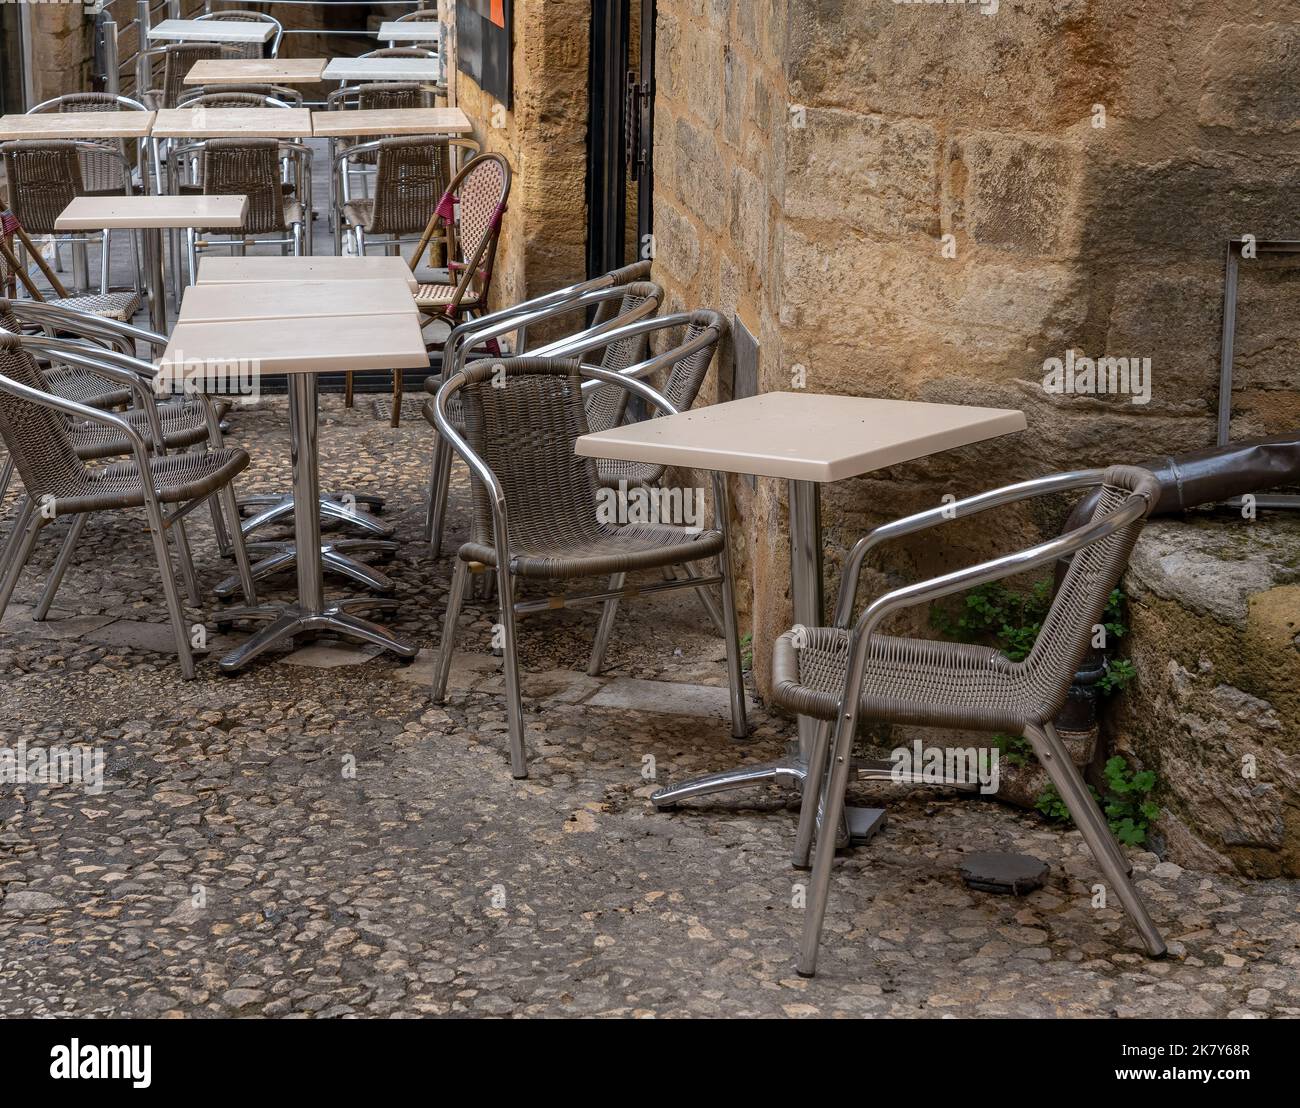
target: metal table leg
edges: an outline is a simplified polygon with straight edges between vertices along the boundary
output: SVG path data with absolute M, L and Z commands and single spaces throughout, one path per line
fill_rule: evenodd
M 298 604 L 284 609 L 231 610 L 222 614 L 225 621 L 246 618 L 269 618 L 273 621 L 220 661 L 222 671 L 234 672 L 277 643 L 307 632 L 331 632 L 378 645 L 408 659 L 416 656 L 417 647 L 397 638 L 386 628 L 353 614 L 351 609 L 366 607 L 385 609 L 395 606 L 393 601 L 367 597 L 325 602 L 322 561 L 319 554 L 297 557 Z M 291 447 L 294 475 L 294 495 L 299 503 L 309 504 L 319 502 L 317 431 L 317 386 L 315 374 L 289 374 Z M 321 551 L 320 517 L 316 511 L 295 513 L 295 547 L 299 553 Z
M 166 311 L 166 292 L 163 275 L 163 260 L 160 229 L 156 227 L 143 228 L 145 255 L 145 268 L 147 277 L 150 323 L 153 330 L 160 334 L 167 334 Z
M 789 481 L 789 500 L 791 547 L 791 590 L 796 625 L 814 627 L 822 625 L 824 608 L 822 577 L 822 540 L 819 488 L 816 482 Z M 805 787 L 809 757 L 816 730 L 816 721 L 799 717 L 799 742 L 779 760 L 708 775 L 657 791 L 650 799 L 659 808 L 669 808 L 684 799 L 747 787 L 769 779 L 785 786 Z M 862 843 L 873 837 L 884 823 L 884 809 L 845 808 L 849 842 Z M 880 779 L 883 771 L 877 765 L 864 767 L 869 775 Z
M 357 560 L 350 555 L 368 553 L 393 554 L 398 548 L 397 542 L 357 538 L 323 542 L 320 548 L 320 557 L 324 570 L 350 579 L 381 594 L 392 594 L 396 587 L 392 580 L 369 564 Z M 294 541 L 248 543 L 249 552 L 259 559 L 251 566 L 254 581 L 261 581 L 277 573 L 295 567 L 297 560 L 297 547 Z M 232 575 L 218 584 L 213 591 L 221 599 L 227 599 L 241 590 L 239 575 Z
M 296 500 L 292 494 L 272 495 L 252 496 L 240 501 L 240 507 L 252 509 L 255 513 L 241 523 L 241 528 L 246 536 L 262 527 L 287 520 L 294 513 Z M 340 495 L 327 494 L 318 498 L 319 510 L 322 517 L 331 521 L 350 525 L 382 538 L 389 538 L 393 533 L 393 527 L 381 522 L 368 513 L 351 511 Z M 378 497 L 358 495 L 353 498 L 358 505 L 367 505 L 367 502 L 380 501 Z

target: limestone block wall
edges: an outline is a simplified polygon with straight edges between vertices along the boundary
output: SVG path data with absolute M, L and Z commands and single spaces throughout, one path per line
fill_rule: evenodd
M 571 283 L 585 273 L 585 175 L 590 5 L 584 0 L 515 0 L 513 105 L 508 111 L 462 72 L 456 75 L 456 100 L 475 124 L 474 137 L 485 151 L 504 153 L 514 168 L 513 190 L 499 250 L 493 298 L 496 305 L 510 304 Z
M 891 517 L 1018 477 L 1202 447 L 1213 440 L 1224 249 L 1231 235 L 1300 239 L 1293 189 L 1300 178 L 1300 96 L 1289 61 L 1300 38 L 1300 3 L 1241 0 L 1190 6 L 1155 0 L 1052 0 L 964 5 L 768 0 L 736 5 L 701 0 L 661 0 L 656 155 L 658 274 L 680 298 L 734 308 L 760 329 L 762 389 L 789 388 L 793 375 L 817 391 L 1018 407 L 1029 417 L 1027 433 L 826 489 L 828 580 L 838 580 L 838 559 L 862 530 Z M 1294 264 L 1258 261 L 1243 272 L 1235 435 L 1295 427 L 1300 411 Z M 737 493 L 749 539 L 748 574 L 756 642 L 768 642 L 787 622 L 783 489 L 761 480 L 756 494 Z M 941 570 L 1038 537 L 1060 525 L 1061 507 L 1036 507 L 997 523 L 955 527 L 944 543 L 900 544 L 885 566 L 907 577 Z M 1044 362 L 1069 353 L 1151 359 L 1151 396 L 1054 394 L 1043 389 Z M 759 685 L 765 681 L 766 650 L 758 650 Z

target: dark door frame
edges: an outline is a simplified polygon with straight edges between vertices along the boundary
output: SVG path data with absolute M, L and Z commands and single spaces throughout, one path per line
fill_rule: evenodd
M 587 212 L 587 276 L 593 277 L 625 264 L 627 253 L 626 230 L 627 181 L 629 176 L 638 184 L 637 256 L 648 257 L 653 220 L 653 189 L 652 166 L 654 74 L 655 0 L 593 0 L 590 38 L 589 115 L 586 190 Z M 639 66 L 630 69 L 628 61 L 632 2 L 641 5 Z

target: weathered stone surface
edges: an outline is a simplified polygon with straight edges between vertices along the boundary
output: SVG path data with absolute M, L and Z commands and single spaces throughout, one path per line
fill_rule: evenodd
M 1225 24 L 1203 50 L 1204 90 L 1198 105 L 1198 120 L 1203 126 L 1225 127 L 1244 134 L 1284 134 L 1300 129 L 1300 116 L 1297 112 L 1300 96 L 1294 60 L 1300 48 L 1300 23 Z
M 1138 544 L 1126 578 L 1132 633 L 1126 640 L 1139 677 L 1122 698 L 1115 722 L 1118 747 L 1160 775 L 1159 799 L 1171 815 L 1159 825 L 1172 861 L 1234 869 L 1256 877 L 1300 874 L 1300 584 L 1300 521 L 1274 512 L 1253 523 L 1231 517 L 1151 522 Z

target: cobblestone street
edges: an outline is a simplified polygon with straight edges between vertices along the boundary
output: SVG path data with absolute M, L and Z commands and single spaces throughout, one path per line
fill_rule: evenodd
M 102 793 L 71 786 L 3 786 L 0 810 L 0 1015 L 429 1015 L 1268 1016 L 1300 1014 L 1300 927 L 1295 884 L 1208 877 L 1136 853 L 1137 880 L 1172 948 L 1164 962 L 1145 959 L 1122 911 L 1090 906 L 1097 873 L 1080 837 L 993 802 L 859 785 L 856 796 L 888 797 L 889 823 L 874 843 L 845 855 L 835 874 L 818 978 L 794 976 L 802 874 L 790 867 L 795 803 L 777 791 L 740 793 L 657 814 L 647 800 L 657 783 L 776 754 L 794 727 L 755 706 L 753 741 L 737 745 L 726 732 L 723 648 L 693 597 L 649 598 L 623 606 L 603 678 L 582 673 L 596 618 L 591 610 L 533 616 L 522 624 L 531 778 L 510 778 L 498 665 L 490 653 L 491 609 L 471 602 L 447 708 L 431 707 L 426 691 L 451 567 L 419 541 L 429 432 L 418 417 L 392 432 L 364 396 L 350 413 L 330 395 L 321 414 L 324 485 L 383 490 L 403 546 L 389 566 L 402 605 L 392 624 L 425 648 L 412 666 L 351 647 L 324 645 L 223 678 L 209 656 L 194 683 L 182 683 L 169 644 L 143 523 L 104 517 L 90 527 L 47 626 L 30 621 L 41 573 L 27 573 L 0 636 L 0 731 L 6 744 L 103 746 L 106 762 Z M 1052 865 L 1047 887 L 1021 900 L 969 892 L 956 873 L 962 853 L 996 848 L 1032 852 Z M 241 493 L 282 489 L 289 474 L 283 400 L 236 412 L 230 438 L 255 456 Z M 202 512 L 192 530 L 205 587 L 227 573 Z M 465 536 L 467 491 L 459 477 L 449 520 L 454 541 Z M 36 555 L 38 571 L 49 570 L 58 543 L 48 535 Z M 268 591 L 289 596 L 291 576 Z

